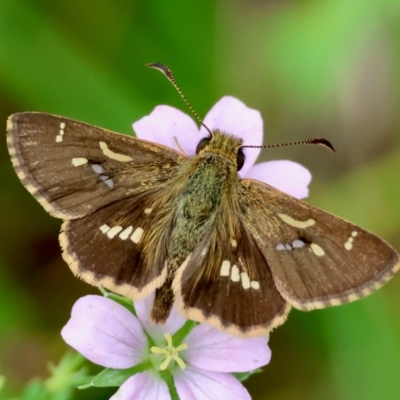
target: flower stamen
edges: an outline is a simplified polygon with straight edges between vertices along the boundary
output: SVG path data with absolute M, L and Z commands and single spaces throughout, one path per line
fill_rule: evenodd
M 163 354 L 167 356 L 160 365 L 160 370 L 164 370 L 167 369 L 171 361 L 175 361 L 181 369 L 186 369 L 186 364 L 180 356 L 179 358 L 179 352 L 187 349 L 188 345 L 185 343 L 181 344 L 177 347 L 174 347 L 170 333 L 165 333 L 164 336 L 167 342 L 167 346 L 164 348 L 154 346 L 150 349 L 152 353 L 159 354 Z

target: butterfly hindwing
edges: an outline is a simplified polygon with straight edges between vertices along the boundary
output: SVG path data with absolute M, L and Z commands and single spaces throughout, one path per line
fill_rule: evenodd
M 167 267 L 165 262 L 167 243 L 171 232 L 167 223 L 159 230 L 154 229 L 164 211 L 159 199 L 163 196 L 163 191 L 158 189 L 117 201 L 101 208 L 88 216 L 78 219 L 67 221 L 63 224 L 60 240 L 63 250 L 63 256 L 76 276 L 95 286 L 102 286 L 122 295 L 135 299 L 143 298 L 164 282 L 167 272 Z M 157 243 L 152 246 L 153 253 L 149 254 L 148 248 L 151 243 Z
M 265 259 L 251 235 L 242 227 L 239 235 L 231 239 L 230 243 L 223 243 L 219 240 L 219 254 L 210 251 L 211 244 L 218 228 L 206 234 L 201 242 L 178 270 L 173 285 L 178 307 L 187 318 L 206 323 L 233 334 L 248 337 L 267 333 L 272 329 L 284 322 L 291 306 L 285 301 L 275 287 L 272 276 Z
M 374 235 L 346 221 L 320 210 L 260 182 L 252 180 L 243 180 L 243 200 L 246 205 L 245 217 L 246 225 L 268 262 L 276 287 L 284 298 L 293 306 L 302 310 L 309 310 L 347 303 L 368 295 L 388 281 L 400 267 L 398 254 L 390 245 Z
M 44 207 L 49 212 L 54 216 L 65 219 L 78 218 L 91 213 L 107 204 L 147 190 L 166 181 L 177 172 L 173 169 L 184 157 L 172 149 L 159 145 L 109 131 L 65 118 L 43 113 L 27 112 L 12 115 L 9 119 L 7 126 L 8 133 L 7 142 L 14 166 L 22 182 Z

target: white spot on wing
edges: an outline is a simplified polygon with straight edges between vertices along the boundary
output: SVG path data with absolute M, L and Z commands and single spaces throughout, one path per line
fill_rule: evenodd
M 251 283 L 248 274 L 246 272 L 242 272 L 241 275 L 241 280 L 243 289 L 249 289 L 251 287 Z
M 120 233 L 119 238 L 123 240 L 129 239 L 128 238 L 132 232 L 134 227 L 130 226 L 129 227 L 125 229 L 125 230 Z
M 281 251 L 286 250 L 285 247 L 285 245 L 281 243 L 280 243 L 276 246 L 276 250 Z
M 125 162 L 134 160 L 132 158 L 132 157 L 122 154 L 117 153 L 110 150 L 105 142 L 101 141 L 102 142 L 99 142 L 100 147 L 104 155 L 108 157 L 117 161 Z
M 59 133 L 56 137 L 56 142 L 59 143 L 63 141 L 63 137 L 64 133 L 65 123 L 61 122 L 63 123 L 60 123 L 60 128 Z
M 84 165 L 88 163 L 88 161 L 87 159 L 82 157 L 77 157 L 79 158 L 72 158 L 72 164 L 76 167 Z
M 131 239 L 134 243 L 138 244 L 140 241 L 142 237 L 144 230 L 140 227 L 138 227 L 134 232 L 131 237 Z
M 231 271 L 231 280 L 234 282 L 238 282 L 240 279 L 239 270 L 237 266 L 235 265 L 233 265 Z
M 231 243 L 232 247 L 236 248 L 237 246 L 237 241 L 235 239 L 231 239 Z
M 101 165 L 99 164 L 92 164 L 91 166 L 93 170 L 96 174 L 100 174 L 99 175 L 103 173 L 104 171 Z
M 105 224 L 100 227 L 101 232 L 105 234 L 107 232 L 111 229 L 110 228 L 108 225 Z
M 101 175 L 99 175 L 99 176 L 104 183 L 111 188 L 115 187 L 114 186 L 114 183 L 112 179 L 108 176 L 103 174 Z
M 99 177 L 108 187 L 113 188 L 114 186 L 114 181 L 107 175 L 106 175 L 103 173 L 104 171 L 103 167 L 99 164 L 92 164 L 91 166 L 93 171 L 99 176 Z
M 310 247 L 314 254 L 318 257 L 323 256 L 325 255 L 325 251 L 319 245 L 315 243 L 311 243 Z
M 121 226 L 116 226 L 112 228 L 107 232 L 107 236 L 111 239 L 115 237 L 121 230 L 122 232 L 123 227 Z
M 150 214 L 152 212 L 152 208 L 147 208 L 144 210 L 145 214 Z
M 305 229 L 306 228 L 314 225 L 315 224 L 315 220 L 311 219 L 309 219 L 306 221 L 302 221 L 296 220 L 293 218 L 285 214 L 278 213 L 278 215 L 282 220 L 284 222 L 291 226 L 301 229 Z
M 229 276 L 230 274 L 230 261 L 226 260 L 224 260 L 221 265 L 220 274 L 220 276 Z
M 260 285 L 258 281 L 251 281 L 251 283 L 250 284 L 252 289 L 257 290 L 260 288 Z
M 114 187 L 114 183 L 112 179 L 111 178 L 109 179 L 104 180 L 104 181 L 108 187 L 112 188 Z
M 359 232 L 355 231 L 354 230 L 348 238 L 344 245 L 345 249 L 349 251 L 353 248 L 354 237 L 355 238 Z
M 295 239 L 292 243 L 293 248 L 301 248 L 305 246 L 305 244 L 302 240 L 298 239 L 296 241 Z

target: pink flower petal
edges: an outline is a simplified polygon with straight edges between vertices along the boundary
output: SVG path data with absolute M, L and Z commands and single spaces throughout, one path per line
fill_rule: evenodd
M 219 100 L 208 113 L 204 119 L 204 123 L 210 130 L 214 130 L 218 129 L 229 134 L 242 138 L 244 143 L 250 145 L 262 145 L 263 139 L 263 121 L 258 111 L 247 107 L 244 103 L 234 97 L 226 96 Z M 241 177 L 245 176 L 247 171 L 255 162 L 260 152 L 260 149 L 242 148 L 246 158 L 243 168 L 238 172 Z M 202 137 L 208 136 L 204 128 L 201 126 Z
M 194 367 L 188 366 L 186 369 L 178 371 L 174 376 L 175 385 L 180 399 L 190 400 L 208 400 L 212 399 L 225 400 L 240 400 L 251 399 L 249 393 L 241 383 L 234 377 L 232 375 L 219 372 L 213 372 L 199 369 Z
M 73 307 L 71 317 L 61 332 L 63 338 L 68 344 L 94 363 L 111 368 L 129 368 L 141 362 L 147 353 L 148 349 L 148 341 L 138 320 L 126 308 L 115 302 L 102 296 L 88 295 L 78 300 Z
M 162 379 L 148 372 L 142 372 L 134 375 L 124 382 L 116 393 L 109 400 L 146 400 L 150 399 L 165 400 L 170 400 L 171 398 L 167 385 Z
M 170 315 L 167 320 L 165 324 L 156 324 L 150 319 L 150 315 L 154 300 L 154 292 L 153 294 L 142 300 L 134 303 L 137 316 L 143 327 L 157 343 L 165 341 L 163 334 L 167 332 L 173 335 L 177 330 L 181 328 L 186 321 L 187 320 L 178 314 L 175 307 L 172 308 Z
M 197 325 L 183 341 L 188 344 L 188 348 L 185 352 L 185 360 L 190 364 L 206 370 L 224 372 L 243 372 L 250 371 L 263 366 L 269 363 L 271 355 L 267 337 L 262 336 L 249 339 L 241 339 L 224 333 L 212 327 L 205 325 Z
M 254 166 L 247 172 L 245 177 L 262 181 L 282 191 L 299 199 L 307 197 L 309 192 L 308 187 L 312 178 L 311 174 L 306 168 L 299 164 L 291 161 L 283 160 L 271 161 L 258 164 Z
M 169 106 L 162 105 L 156 107 L 149 116 L 144 117 L 132 125 L 135 132 L 138 138 L 157 143 L 173 148 L 181 153 L 180 145 L 186 156 L 193 157 L 198 143 L 205 135 L 202 136 L 193 119 L 186 114 L 179 110 Z M 176 140 L 180 144 L 177 146 Z

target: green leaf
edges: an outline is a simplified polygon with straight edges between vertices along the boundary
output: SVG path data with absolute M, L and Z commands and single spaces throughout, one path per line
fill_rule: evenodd
M 135 308 L 132 300 L 126 297 L 122 296 L 109 292 L 105 289 L 105 288 L 101 287 L 99 289 L 103 295 L 103 296 L 112 300 L 116 302 L 124 307 L 134 315 L 137 316 Z
M 30 382 L 25 388 L 20 396 L 20 400 L 46 400 L 46 396 L 47 392 L 46 388 L 44 387 L 44 383 L 38 380 L 37 380 Z
M 51 393 L 56 393 L 64 391 L 62 390 L 73 388 L 86 382 L 88 378 L 88 368 L 84 365 L 86 361 L 82 355 L 76 352 L 69 351 L 62 358 L 58 365 L 49 365 L 49 369 L 52 375 L 46 380 L 44 384 L 47 390 Z
M 198 325 L 198 322 L 193 321 L 191 320 L 187 320 L 183 326 L 172 336 L 173 343 L 177 345 L 179 345 L 190 332 L 194 327 Z
M 233 373 L 233 374 L 238 380 L 242 382 L 248 379 L 251 375 L 256 374 L 263 372 L 264 371 L 260 368 L 258 368 L 256 369 L 251 371 L 238 373 Z
M 129 378 L 136 373 L 141 372 L 149 368 L 150 366 L 148 362 L 145 362 L 130 368 L 126 369 L 115 369 L 107 368 L 103 370 L 91 380 L 89 384 L 82 385 L 77 388 L 81 389 L 86 389 L 90 387 L 119 387 Z

